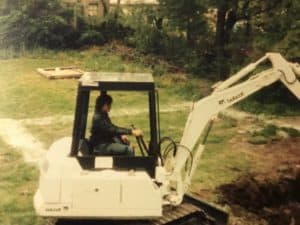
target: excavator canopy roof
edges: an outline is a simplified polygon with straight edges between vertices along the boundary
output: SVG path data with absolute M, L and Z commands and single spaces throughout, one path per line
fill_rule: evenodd
M 94 89 L 107 90 L 122 90 L 131 91 L 129 90 L 136 91 L 150 91 L 154 89 L 154 80 L 152 74 L 148 73 L 121 73 L 101 72 L 88 72 L 83 75 L 79 81 L 82 88 Z

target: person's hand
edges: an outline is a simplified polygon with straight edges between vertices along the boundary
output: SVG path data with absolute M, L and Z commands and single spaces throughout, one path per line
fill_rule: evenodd
M 121 135 L 120 138 L 121 139 L 123 143 L 128 144 L 129 144 L 129 140 L 127 136 L 125 135 Z
M 142 130 L 138 129 L 134 129 L 133 128 L 132 133 L 135 137 L 139 137 L 144 135 L 143 134 Z

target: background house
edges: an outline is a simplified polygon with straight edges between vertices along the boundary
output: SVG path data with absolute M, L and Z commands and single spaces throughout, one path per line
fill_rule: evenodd
M 103 0 L 62 0 L 64 4 L 65 4 L 69 7 L 74 7 L 78 13 L 85 15 L 83 16 L 92 17 L 101 17 L 104 15 L 105 11 L 104 7 L 105 1 Z
M 149 5 L 154 5 L 158 4 L 158 1 L 156 0 L 121 0 L 120 3 L 122 5 L 144 5 L 142 4 Z M 113 5 L 114 5 L 118 4 L 118 0 L 110 0 L 110 4 Z
M 110 9 L 115 7 L 119 4 L 125 7 L 127 6 L 140 5 L 154 5 L 158 4 L 158 0 L 106 0 L 62 0 L 67 6 L 72 7 L 77 7 L 77 10 L 85 16 L 90 17 L 101 17 L 108 13 Z

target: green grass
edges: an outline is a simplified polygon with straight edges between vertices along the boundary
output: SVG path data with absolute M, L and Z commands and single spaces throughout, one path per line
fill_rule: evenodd
M 298 130 L 291 128 L 283 127 L 279 127 L 272 124 L 267 124 L 259 130 L 253 132 L 249 138 L 248 137 L 248 142 L 252 144 L 260 145 L 261 144 L 266 144 L 272 142 L 272 141 L 280 139 L 279 132 L 283 132 L 286 133 L 287 136 L 292 137 L 300 137 L 300 133 Z
M 233 122 L 231 120 L 224 119 L 215 123 L 208 137 L 204 152 L 200 161 L 198 169 L 193 179 L 192 191 L 198 192 L 204 190 L 215 190 L 218 186 L 222 184 L 227 183 L 235 179 L 242 173 L 247 172 L 250 168 L 251 163 L 246 154 L 242 152 L 242 149 L 236 149 L 231 146 L 230 141 L 233 137 L 237 135 L 237 128 L 234 126 L 228 126 Z M 215 201 L 217 196 L 213 195 L 210 201 Z M 211 196 L 206 196 L 209 198 Z
M 300 131 L 292 128 L 282 127 L 280 127 L 281 130 L 285 132 L 291 137 L 300 137 Z
M 73 111 L 76 92 L 76 80 L 54 80 L 50 81 L 38 75 L 34 70 L 38 67 L 45 67 L 63 65 L 76 65 L 81 68 L 88 70 L 144 72 L 152 70 L 142 65 L 131 64 L 119 57 L 106 52 L 100 54 L 92 51 L 74 52 L 50 52 L 50 54 L 40 53 L 33 54 L 16 59 L 4 61 L 7 65 L 2 68 L 0 81 L 3 82 L 7 79 L 3 75 L 6 74 L 17 79 L 13 82 L 9 80 L 10 84 L 0 91 L 1 94 L 5 94 L 7 99 L 11 99 L 14 101 L 7 101 L 0 103 L 0 106 L 8 105 L 5 109 L 0 112 L 14 118 L 26 118 L 63 115 L 73 115 Z M 236 163 L 243 168 L 247 165 L 246 160 L 239 161 L 239 156 L 225 149 L 230 149 L 230 145 L 225 145 L 233 134 L 228 131 L 229 136 L 226 135 L 228 130 L 234 130 L 236 125 L 234 121 L 225 118 L 221 123 L 216 126 L 209 137 L 207 147 L 203 156 L 203 160 L 195 177 L 195 181 L 208 188 L 213 188 L 225 181 L 231 180 L 235 175 L 227 168 L 227 164 L 231 166 Z M 174 104 L 179 104 L 187 100 L 193 100 L 210 93 L 209 82 L 186 78 L 182 79 L 172 78 L 171 74 L 155 77 L 160 94 L 160 98 L 161 108 L 167 107 Z M 27 125 L 27 128 L 40 140 L 44 143 L 47 148 L 57 139 L 66 136 L 71 136 L 73 121 L 68 121 L 64 122 L 58 121 L 59 122 L 44 126 L 36 125 Z M 188 113 L 187 109 L 179 112 L 161 113 L 161 135 L 172 137 L 179 142 L 180 140 Z M 117 111 L 120 109 L 147 109 L 147 95 L 143 93 L 139 93 L 133 92 L 129 94 L 122 92 L 113 92 L 114 103 L 112 111 Z M 113 116 L 113 121 L 121 126 L 128 127 L 132 124 L 143 129 L 145 133 L 145 141 L 149 142 L 149 123 L 147 113 L 142 112 L 138 114 L 129 116 L 123 115 Z M 90 107 L 89 121 L 91 121 L 94 107 L 92 103 Z M 91 100 L 93 104 L 98 93 L 93 93 Z M 135 142 L 134 138 L 131 138 L 131 142 Z M 26 95 L 25 90 L 30 90 Z M 218 175 L 213 171 L 218 170 Z M 125 67 L 124 71 L 121 67 Z
M 2 117 L 23 118 L 41 117 L 45 116 L 58 115 L 73 114 L 77 85 L 77 80 L 48 80 L 38 74 L 35 70 L 40 67 L 77 66 L 86 71 L 103 71 L 126 72 L 151 72 L 152 70 L 149 66 L 145 66 L 140 64 L 123 60 L 121 56 L 117 56 L 104 50 L 92 50 L 94 49 L 80 52 L 70 51 L 61 52 L 49 51 L 37 51 L 23 55 L 18 58 L 4 60 L 0 60 L 0 83 L 1 87 L 0 92 L 0 99 L 4 99 L 0 103 L 0 117 Z M 176 91 L 170 92 L 169 88 L 172 90 L 176 88 L 172 84 L 167 88 L 160 88 L 161 93 L 161 103 L 166 104 L 175 102 L 184 101 L 187 97 Z M 123 97 L 121 93 L 116 100 L 122 102 L 126 101 L 130 104 L 134 103 L 135 107 L 139 107 L 139 95 L 136 94 L 129 98 Z M 175 97 L 171 98 L 168 97 L 171 92 Z M 175 85 L 182 85 L 187 82 L 182 82 Z
M 26 165 L 23 161 L 21 155 L 16 152 L 16 150 L 11 148 L 7 146 L 0 139 L 0 161 L 1 165 L 0 170 L 0 199 L 1 197 L 0 206 L 0 224 L 7 225 L 37 225 L 42 224 L 42 220 L 37 217 L 34 212 L 33 207 L 33 196 L 36 189 L 37 184 L 38 172 L 35 167 Z
M 72 51 L 59 52 L 39 50 L 19 57 L 0 61 L 0 98 L 4 100 L 0 101 L 0 117 L 8 117 L 16 119 L 31 118 L 36 118 L 48 116 L 73 115 L 77 84 L 77 80 L 48 80 L 34 72 L 39 67 L 53 67 L 74 65 L 88 71 L 146 72 L 151 72 L 152 68 L 146 65 L 128 61 L 117 55 L 114 55 L 105 49 L 92 49 L 80 52 Z M 193 180 L 192 191 L 201 192 L 209 189 L 211 193 L 221 184 L 230 182 L 243 173 L 250 171 L 251 161 L 242 149 L 234 149 L 230 142 L 237 134 L 237 122 L 228 118 L 223 118 L 216 122 L 207 140 L 206 148 L 204 152 L 197 171 Z M 15 149 L 9 147 L 0 142 L 0 160 L 1 164 L 0 185 L 0 196 L 3 200 L 0 204 L 0 224 L 17 225 L 40 224 L 40 219 L 35 218 L 32 206 L 32 196 L 37 184 L 38 174 L 36 169 L 24 164 L 19 154 L 14 153 Z M 192 79 L 188 77 L 174 77 L 168 73 L 160 76 L 155 78 L 160 94 L 161 109 L 168 108 L 172 105 L 194 100 L 206 95 L 210 92 L 210 81 Z M 135 92 L 128 93 L 120 92 L 112 92 L 114 102 L 112 112 L 112 121 L 121 126 L 128 127 L 132 124 L 144 130 L 146 143 L 149 141 L 149 126 L 148 115 L 145 111 L 148 107 L 147 94 Z M 71 136 L 73 123 L 72 119 L 67 121 L 59 120 L 47 125 L 40 125 L 27 123 L 26 127 L 39 140 L 44 143 L 47 148 L 56 140 L 65 136 Z M 169 136 L 180 142 L 181 137 L 188 114 L 188 109 L 182 109 L 181 111 L 161 113 L 161 136 Z M 98 93 L 93 93 L 89 110 L 89 123 L 86 136 L 88 137 L 91 120 L 94 108 L 93 104 Z M 141 112 L 130 115 L 115 112 L 126 110 L 130 111 L 141 110 Z M 215 202 L 217 197 L 214 193 L 206 198 Z M 135 142 L 135 138 L 131 138 L 131 142 Z M 293 131 L 287 131 L 295 135 Z
M 41 141 L 48 150 L 52 143 L 59 139 L 68 136 L 66 137 L 71 137 L 72 135 L 73 121 L 71 120 L 72 121 L 68 121 L 64 122 L 60 121 L 59 122 L 46 125 L 35 125 L 37 124 L 29 125 L 25 125 L 28 129 L 33 135 L 35 137 L 40 141 Z
M 71 64 L 67 61 L 69 60 L 55 59 L 17 58 L 19 59 L 5 60 L 1 60 L 0 75 L 0 83 L 1 87 L 0 94 L 2 100 L 0 104 L 0 117 L 25 118 L 29 118 L 39 116 L 47 116 L 55 114 L 62 114 L 71 113 L 75 99 L 74 93 L 76 92 L 76 81 L 72 80 L 60 80 L 52 82 L 38 75 L 35 71 L 37 67 L 65 66 Z
M 279 102 L 273 101 L 268 102 L 270 103 L 261 103 L 257 101 L 250 97 L 250 98 L 244 100 L 238 104 L 237 103 L 237 108 L 243 111 L 244 111 L 255 114 L 275 115 L 278 116 L 299 116 L 300 114 L 300 104 L 295 99 L 294 103 L 286 103 L 284 104 Z
M 292 94 L 285 85 L 278 81 L 278 82 L 266 87 L 250 96 L 244 100 L 238 103 L 237 106 L 241 110 L 256 114 L 276 115 L 279 116 L 300 116 L 300 106 L 299 99 Z

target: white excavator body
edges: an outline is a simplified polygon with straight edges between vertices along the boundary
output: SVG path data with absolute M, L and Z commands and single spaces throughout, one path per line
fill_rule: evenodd
M 72 138 L 64 138 L 54 143 L 48 152 L 40 168 L 40 178 L 39 187 L 34 197 L 34 206 L 37 213 L 44 217 L 71 218 L 125 219 L 145 219 L 162 218 L 165 206 L 181 206 L 185 200 L 191 180 L 196 169 L 205 145 L 205 140 L 199 144 L 200 135 L 207 137 L 206 129 L 221 110 L 226 108 L 269 85 L 279 80 L 300 100 L 300 83 L 298 79 L 300 75 L 300 65 L 289 63 L 278 53 L 269 53 L 255 63 L 250 65 L 217 86 L 212 94 L 196 102 L 187 120 L 182 139 L 174 157 L 173 169 L 167 172 L 160 156 L 156 133 L 156 113 L 153 105 L 155 89 L 149 76 L 125 74 L 121 76 L 113 74 L 85 74 L 80 81 L 80 87 L 78 92 L 74 126 Z M 149 90 L 150 112 L 150 124 L 151 138 L 148 157 L 121 158 L 86 155 L 79 145 L 79 140 L 83 140 L 85 136 L 88 103 L 84 99 L 88 99 L 87 89 L 98 90 L 102 88 L 107 90 L 119 88 L 123 90 L 134 89 Z M 268 59 L 272 62 L 272 68 L 251 76 L 245 81 L 246 76 L 251 72 L 261 63 Z M 193 155 L 191 170 L 183 176 L 182 172 L 190 155 Z M 212 212 L 213 208 L 199 202 L 198 207 L 206 207 L 207 212 Z M 147 169 L 142 166 L 143 162 L 150 165 Z M 215 223 L 225 225 L 227 221 Z M 162 222 L 157 224 L 167 224 L 166 219 Z M 134 77 L 129 82 L 126 77 Z M 177 217 L 173 215 L 169 217 Z
M 64 151 L 71 148 L 71 138 L 64 138 L 55 142 L 51 147 L 41 165 L 40 170 L 40 174 L 39 188 L 34 197 L 34 205 L 38 214 L 44 217 L 73 218 L 130 219 L 143 219 L 156 218 L 162 216 L 162 201 L 160 189 L 153 181 L 145 171 L 114 171 L 112 165 L 112 158 L 108 157 L 96 157 L 95 170 L 83 170 L 77 159 L 73 157 L 69 157 L 69 151 Z

